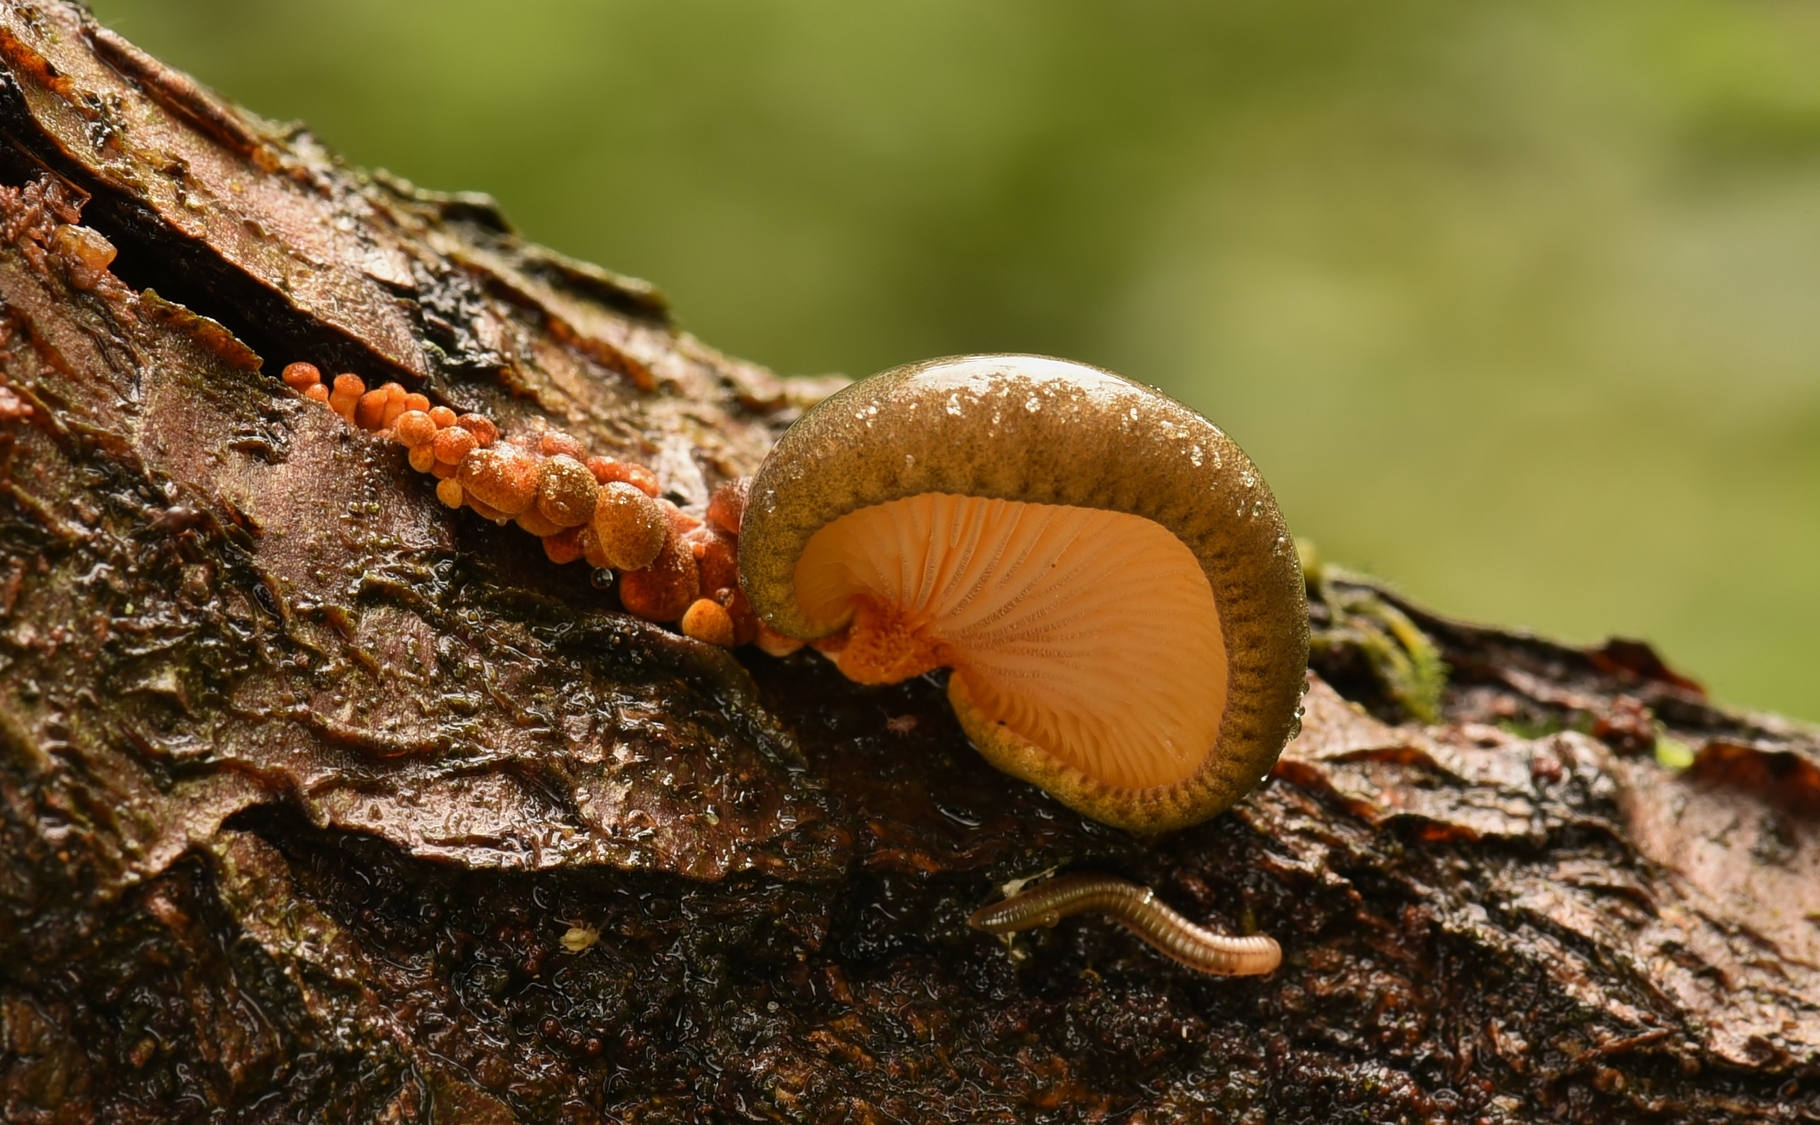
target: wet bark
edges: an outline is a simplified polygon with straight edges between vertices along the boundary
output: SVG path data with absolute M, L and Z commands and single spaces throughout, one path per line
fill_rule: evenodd
M 9 1122 L 324 1121 L 1820 1121 L 1820 740 L 1811 729 L 1720 710 L 1636 643 L 1585 650 L 1433 616 L 1364 581 L 1318 571 L 1311 584 L 1317 653 L 1305 727 L 1267 784 L 1214 822 L 1160 839 L 1138 839 L 1084 820 L 977 760 L 931 681 L 858 689 L 814 656 L 728 655 L 623 615 L 580 566 L 552 567 L 531 537 L 440 506 L 401 450 L 287 391 L 274 372 L 291 359 L 388 380 L 516 427 L 547 419 L 598 451 L 650 463 L 682 504 L 747 471 L 817 389 L 723 356 L 674 328 L 653 289 L 520 241 L 487 199 L 436 194 L 343 166 L 310 135 L 247 115 L 93 25 L 74 4 L 0 4 L 0 842 L 0 1117 Z M 1198 978 L 1092 917 L 1001 946 L 963 924 L 1003 881 L 1052 868 L 1120 872 L 1199 920 L 1277 936 L 1287 961 L 1261 980 Z

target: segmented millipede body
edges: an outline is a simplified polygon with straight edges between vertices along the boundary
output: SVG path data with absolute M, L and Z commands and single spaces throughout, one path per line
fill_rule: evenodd
M 1271 937 L 1259 935 L 1239 937 L 1216 933 L 1192 923 L 1156 899 L 1153 889 L 1106 875 L 1080 874 L 1057 877 L 976 911 L 968 920 L 971 927 L 998 935 L 1055 925 L 1061 918 L 1084 912 L 1104 912 L 1163 954 L 1194 971 L 1222 975 L 1254 975 L 1272 972 L 1281 962 L 1281 948 Z

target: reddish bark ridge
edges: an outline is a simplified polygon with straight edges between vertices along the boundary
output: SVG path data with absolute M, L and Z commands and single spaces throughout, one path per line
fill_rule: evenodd
M 441 507 L 397 446 L 347 427 L 276 378 L 293 358 L 407 387 L 519 428 L 546 419 L 603 453 L 657 465 L 673 498 L 699 507 L 715 482 L 751 470 L 806 389 L 716 353 L 672 328 L 652 290 L 517 241 L 486 200 L 431 194 L 341 166 L 307 134 L 248 116 L 93 25 L 74 5 L 0 5 L 0 897 L 0 1118 L 9 1122 L 332 1121 L 1779 1121 L 1820 1119 L 1820 747 L 1812 731 L 1715 709 L 1639 645 L 1585 651 L 1431 617 L 1365 584 L 1324 577 L 1313 603 L 1319 660 L 1305 729 L 1270 782 L 1221 819 L 1156 841 L 1093 825 L 979 762 L 929 679 L 877 690 L 853 687 L 816 655 L 735 657 L 624 616 L 578 567 L 550 566 L 532 538 Z M 1192 919 L 1281 940 L 1286 964 L 1260 980 L 1204 979 L 1162 960 L 1123 930 L 1083 917 L 1001 947 L 964 924 L 1000 883 L 1056 866 L 1144 880 Z M 1403 674 L 1438 654 L 1452 669 L 1438 697 Z

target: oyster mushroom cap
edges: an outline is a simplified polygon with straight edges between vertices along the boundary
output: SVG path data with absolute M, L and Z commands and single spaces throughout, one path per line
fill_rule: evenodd
M 1163 831 L 1204 820 L 1229 806 L 1262 779 L 1296 728 L 1308 647 L 1305 591 L 1293 543 L 1267 487 L 1245 454 L 1218 427 L 1166 395 L 1095 367 L 1047 357 L 983 355 L 942 359 L 899 367 L 843 389 L 810 411 L 783 436 L 752 482 L 740 536 L 740 579 L 757 614 L 780 634 L 811 640 L 849 629 L 847 645 L 832 655 L 845 673 L 861 682 L 893 682 L 941 666 L 952 667 L 948 693 L 960 722 L 984 757 L 1090 817 L 1136 831 Z

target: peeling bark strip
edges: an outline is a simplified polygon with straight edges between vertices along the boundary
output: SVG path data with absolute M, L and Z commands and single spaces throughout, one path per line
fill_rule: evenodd
M 1345 576 L 1322 575 L 1310 603 L 1319 656 L 1305 731 L 1265 786 L 1215 822 L 1152 841 L 1093 825 L 985 766 L 966 745 L 933 682 L 858 689 L 813 655 L 734 657 L 642 624 L 517 535 L 441 507 L 393 447 L 295 399 L 275 373 L 300 357 L 513 423 L 540 418 L 706 488 L 753 467 L 811 390 L 721 356 L 672 328 L 652 290 L 518 242 L 486 200 L 432 194 L 340 166 L 310 135 L 274 129 L 92 25 L 73 4 L 0 4 L 0 977 L 0 1118 L 8 1122 L 331 1121 L 1820 1121 L 1820 741 L 1810 730 L 1716 710 L 1638 644 L 1587 651 L 1443 620 Z M 1002 946 L 965 926 L 996 885 L 1050 868 L 1112 872 L 1151 886 L 1198 924 L 1277 938 L 1285 965 L 1263 979 L 1207 980 L 1161 961 L 1125 931 L 1081 917 Z

